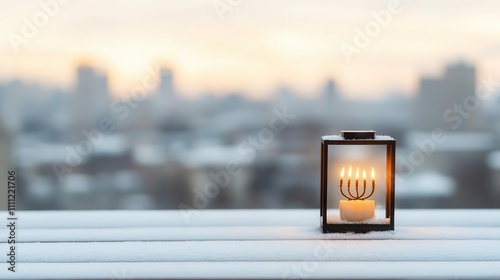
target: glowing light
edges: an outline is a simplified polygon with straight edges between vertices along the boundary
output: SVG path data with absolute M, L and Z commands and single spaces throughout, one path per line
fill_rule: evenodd
M 363 179 L 366 180 L 366 171 L 364 168 L 363 173 Z
M 352 166 L 350 166 L 349 169 L 348 173 L 348 177 L 350 180 L 352 173 Z
M 375 178 L 375 174 L 374 169 L 372 166 L 371 177 L 373 180 Z
M 344 171 L 345 167 L 343 167 L 341 171 L 340 176 L 342 178 L 344 178 Z

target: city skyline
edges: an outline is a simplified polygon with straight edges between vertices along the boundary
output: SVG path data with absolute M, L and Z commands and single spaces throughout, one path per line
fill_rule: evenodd
M 500 3 L 487 1 L 482 5 L 475 5 L 464 10 L 464 2 L 446 2 L 420 1 L 416 3 L 402 2 L 402 13 L 392 16 L 392 20 L 359 54 L 355 54 L 351 62 L 346 61 L 339 46 L 343 41 L 352 44 L 358 30 L 374 19 L 374 14 L 386 8 L 388 1 L 360 2 L 338 2 L 294 3 L 278 1 L 271 3 L 259 2 L 243 3 L 232 10 L 221 20 L 214 9 L 212 1 L 197 3 L 147 1 L 147 5 L 141 3 L 109 1 L 104 8 L 101 3 L 90 1 L 72 1 L 60 6 L 55 15 L 25 44 L 20 44 L 18 52 L 14 51 L 9 34 L 20 34 L 26 17 L 29 21 L 36 12 L 43 11 L 40 6 L 6 2 L 7 8 L 0 11 L 0 32 L 3 39 L 0 43 L 0 60 L 9 67 L 0 68 L 0 81 L 5 82 L 16 78 L 68 89 L 74 85 L 74 69 L 84 61 L 108 73 L 111 93 L 119 94 L 129 91 L 141 79 L 147 68 L 156 63 L 169 67 L 176 75 L 175 83 L 179 91 L 188 96 L 198 95 L 208 90 L 217 93 L 242 92 L 255 99 L 264 98 L 281 86 L 288 86 L 300 93 L 318 92 L 328 79 L 334 79 L 338 88 L 350 98 L 378 98 L 395 91 L 411 94 L 416 92 L 420 75 L 439 75 L 442 65 L 458 60 L 464 60 L 479 66 L 478 76 L 491 75 L 494 80 L 500 80 L 500 66 L 494 62 L 500 54 L 500 47 L 494 39 L 500 28 L 496 22 L 496 13 L 500 8 Z M 447 17 L 443 19 L 440 11 L 446 9 Z
M 183 91 L 178 89 L 175 70 L 168 67 L 164 67 L 159 64 L 145 68 L 144 75 L 151 78 L 150 82 L 152 87 L 146 91 L 146 95 L 155 95 L 162 91 L 162 85 L 161 81 L 168 75 L 168 87 L 177 97 L 189 99 L 193 99 L 202 98 L 207 95 L 222 97 L 233 95 L 240 95 L 251 100 L 271 100 L 278 97 L 284 92 L 299 97 L 307 99 L 314 99 L 321 98 L 327 89 L 333 86 L 336 94 L 341 96 L 347 100 L 370 101 L 382 100 L 393 97 L 398 96 L 409 98 L 415 98 L 419 93 L 422 79 L 431 79 L 446 74 L 447 68 L 459 65 L 466 65 L 478 69 L 477 65 L 464 60 L 456 59 L 452 62 L 441 64 L 436 74 L 432 74 L 421 73 L 415 77 L 416 81 L 416 86 L 409 91 L 403 91 L 399 89 L 391 90 L 377 96 L 359 97 L 361 96 L 353 97 L 338 86 L 338 81 L 333 77 L 327 78 L 321 81 L 314 89 L 309 91 L 305 94 L 298 89 L 285 84 L 281 84 L 266 92 L 267 96 L 256 98 L 250 95 L 250 97 L 244 89 L 237 89 L 230 91 L 223 91 L 219 92 L 209 89 L 205 89 L 190 95 L 185 95 Z M 63 87 L 55 85 L 45 85 L 32 80 L 16 79 L 4 81 L 0 80 L 0 84 L 6 85 L 13 82 L 20 82 L 28 86 L 32 86 L 39 87 L 48 93 L 50 91 L 55 90 L 63 94 L 76 94 L 79 90 L 78 78 L 82 70 L 91 71 L 103 77 L 106 81 L 106 93 L 110 98 L 127 99 L 134 95 L 133 91 L 134 87 L 140 85 L 140 82 L 124 92 L 117 92 L 112 90 L 109 83 L 109 73 L 101 68 L 97 67 L 90 63 L 86 62 L 75 67 L 72 72 L 74 76 L 71 84 L 67 87 Z M 499 95 L 495 91 L 494 96 Z M 476 75 L 476 79 L 481 78 Z

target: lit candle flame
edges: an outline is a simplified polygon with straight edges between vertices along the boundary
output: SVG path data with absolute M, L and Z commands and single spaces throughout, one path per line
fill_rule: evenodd
M 366 171 L 364 168 L 363 173 L 363 179 L 366 180 Z
M 376 178 L 375 177 L 375 174 L 373 166 L 372 168 L 371 175 L 372 179 Z
M 359 177 L 359 167 L 357 167 L 356 170 L 356 179 L 360 178 Z
M 344 177 L 344 171 L 345 167 L 343 167 L 341 171 L 340 176 L 343 180 Z
M 352 166 L 350 166 L 349 168 L 348 175 L 349 180 L 350 179 L 352 172 Z

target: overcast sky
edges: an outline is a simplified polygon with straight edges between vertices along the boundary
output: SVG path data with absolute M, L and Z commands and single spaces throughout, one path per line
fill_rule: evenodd
M 480 76 L 491 75 L 500 81 L 500 1 L 423 1 L 401 2 L 402 12 L 393 14 L 389 24 L 370 40 L 369 46 L 363 47 L 347 61 L 340 48 L 342 42 L 355 46 L 356 28 L 364 29 L 373 19 L 371 11 L 387 10 L 389 1 L 309 1 L 289 0 L 257 1 L 243 0 L 220 18 L 214 7 L 214 3 L 229 3 L 237 0 L 205 1 L 168 1 L 156 0 L 142 1 L 120 0 L 110 1 L 88 0 L 72 0 L 60 6 L 44 27 L 37 28 L 34 36 L 19 44 L 17 53 L 10 42 L 15 34 L 23 37 L 24 17 L 33 22 L 33 16 L 44 12 L 39 2 L 52 1 L 0 1 L 0 81 L 20 78 L 45 84 L 69 88 L 73 85 L 76 65 L 86 63 L 101 68 L 109 74 L 111 89 L 116 93 L 129 91 L 145 75 L 147 66 L 160 63 L 174 69 L 176 87 L 189 96 L 208 90 L 218 92 L 243 91 L 259 99 L 281 85 L 288 85 L 304 93 L 312 93 L 323 87 L 326 78 L 333 78 L 342 90 L 355 98 L 375 97 L 393 90 L 415 92 L 420 74 L 438 75 L 447 62 L 463 59 L 478 64 Z

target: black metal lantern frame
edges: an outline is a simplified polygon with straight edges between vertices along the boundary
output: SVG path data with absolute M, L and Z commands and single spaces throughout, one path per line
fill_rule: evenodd
M 331 232 L 352 232 L 363 233 L 373 231 L 381 231 L 394 230 L 394 219 L 395 212 L 394 208 L 395 194 L 395 168 L 396 140 L 389 136 L 376 135 L 374 131 L 368 130 L 366 131 L 341 131 L 341 135 L 323 136 L 321 139 L 321 184 L 320 215 L 322 230 L 324 233 Z M 329 147 L 347 150 L 348 144 L 350 148 L 358 149 L 361 145 L 373 147 L 380 150 L 381 166 L 385 168 L 385 181 L 385 195 L 380 185 L 377 193 L 379 198 L 377 202 L 385 200 L 385 217 L 379 217 L 379 220 L 370 219 L 350 221 L 351 220 L 342 220 L 342 204 L 350 204 L 355 207 L 347 210 L 353 210 L 353 214 L 358 214 L 357 204 L 362 204 L 366 203 L 375 190 L 375 175 L 372 166 L 373 185 L 366 183 L 366 177 L 361 179 L 358 188 L 358 179 L 351 178 L 351 171 L 352 167 L 347 163 L 331 162 L 329 155 Z M 349 177 L 345 177 L 344 168 L 343 166 L 339 184 L 328 183 L 331 178 L 332 168 L 328 165 L 335 165 L 339 168 L 342 164 L 349 169 Z M 339 204 L 338 208 L 340 215 L 334 214 L 335 218 L 330 220 L 328 213 L 336 213 L 336 208 L 329 205 L 329 192 L 338 197 Z M 355 169 L 355 173 L 359 173 L 359 169 Z M 379 210 L 383 212 L 383 208 Z M 374 201 L 368 201 L 374 203 Z

